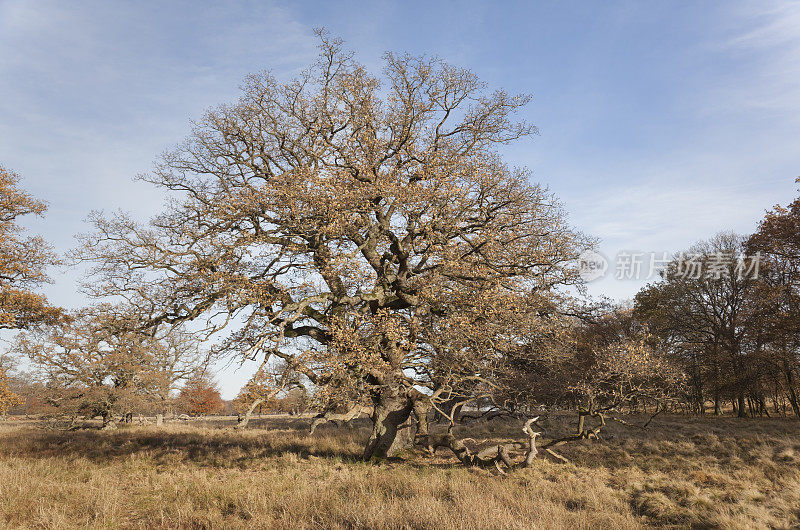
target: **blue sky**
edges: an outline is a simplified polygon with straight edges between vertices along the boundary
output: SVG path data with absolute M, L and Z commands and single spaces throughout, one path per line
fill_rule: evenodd
M 46 220 L 27 223 L 63 252 L 74 246 L 74 234 L 88 230 L 84 220 L 90 210 L 127 210 L 144 219 L 161 209 L 162 193 L 131 178 L 148 170 L 159 153 L 180 141 L 206 108 L 235 99 L 243 76 L 267 68 L 285 80 L 310 63 L 316 54 L 313 27 L 323 26 L 346 42 L 368 68 L 379 69 L 383 51 L 434 54 L 456 65 L 469 67 L 492 86 L 534 95 L 523 116 L 540 128 L 540 135 L 504 150 L 510 164 L 526 166 L 563 201 L 575 226 L 601 240 L 600 249 L 612 259 L 620 250 L 678 251 L 721 230 L 752 231 L 767 208 L 795 197 L 800 157 L 800 2 L 429 2 L 366 3 L 346 2 L 43 2 L 31 0 L 0 0 L 0 163 L 22 175 L 25 188 L 51 204 Z M 85 303 L 76 286 L 80 270 L 54 271 L 55 284 L 45 290 L 54 302 L 71 307 Z M 591 284 L 590 293 L 622 299 L 631 297 L 644 283 L 608 278 Z M 220 374 L 225 397 L 234 395 L 251 370 L 247 368 Z

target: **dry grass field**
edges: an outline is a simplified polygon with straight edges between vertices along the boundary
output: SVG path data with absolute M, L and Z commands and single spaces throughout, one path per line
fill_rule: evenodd
M 750 420 L 659 416 L 646 431 L 610 424 L 604 442 L 582 442 L 561 451 L 573 461 L 566 465 L 542 459 L 534 467 L 499 476 L 487 470 L 463 468 L 443 450 L 434 457 L 411 455 L 405 460 L 372 465 L 358 460 L 367 431 L 364 425 L 354 428 L 324 426 L 313 436 L 306 435 L 308 419 L 284 418 L 255 421 L 247 432 L 235 432 L 223 421 L 121 428 L 111 432 L 88 429 L 66 432 L 41 429 L 34 424 L 11 420 L 0 422 L 0 527 L 15 528 L 491 528 L 636 528 L 653 526 L 672 528 L 798 528 L 800 519 L 800 422 L 780 419 Z M 519 421 L 495 420 L 479 427 L 482 438 L 516 436 Z M 565 418 L 550 419 L 549 434 Z

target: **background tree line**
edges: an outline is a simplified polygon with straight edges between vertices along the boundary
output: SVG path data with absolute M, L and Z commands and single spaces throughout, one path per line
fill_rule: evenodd
M 744 266 L 753 269 L 757 264 L 758 274 L 742 275 L 740 268 L 744 263 L 734 259 L 718 278 L 705 273 L 695 278 L 680 273 L 678 261 L 674 261 L 664 272 L 660 281 L 644 289 L 636 296 L 634 313 L 660 340 L 660 348 L 679 361 L 688 377 L 689 393 L 687 400 L 695 412 L 704 413 L 709 405 L 718 415 L 728 404 L 738 416 L 755 415 L 786 414 L 788 408 L 800 418 L 797 389 L 800 364 L 798 307 L 800 252 L 800 198 L 785 208 L 778 206 L 768 212 L 755 233 L 746 237 L 728 233 L 722 233 L 691 248 L 688 252 L 700 256 L 702 264 L 707 265 L 721 255 L 746 256 Z

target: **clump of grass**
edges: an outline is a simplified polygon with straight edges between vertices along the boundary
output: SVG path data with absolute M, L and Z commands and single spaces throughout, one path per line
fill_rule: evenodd
M 579 443 L 562 450 L 573 462 L 565 465 L 541 459 L 534 467 L 498 476 L 487 470 L 463 468 L 444 450 L 431 457 L 412 455 L 406 460 L 373 465 L 358 460 L 368 430 L 326 427 L 313 436 L 307 435 L 307 420 L 288 417 L 263 421 L 250 431 L 233 432 L 225 422 L 197 422 L 163 427 L 131 427 L 108 432 L 91 429 L 65 432 L 41 430 L 26 422 L 0 422 L 0 527 L 85 528 L 529 528 L 635 528 L 646 526 L 720 528 L 792 528 L 800 524 L 800 446 L 795 442 L 799 424 L 789 420 L 738 421 L 734 419 L 659 417 L 646 432 L 610 424 L 604 441 Z M 513 420 L 469 427 L 471 436 L 502 439 L 522 434 Z M 561 418 L 554 414 L 548 421 L 556 428 Z

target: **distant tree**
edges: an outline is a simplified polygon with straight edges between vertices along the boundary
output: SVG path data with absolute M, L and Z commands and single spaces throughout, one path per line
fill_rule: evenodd
M 244 413 L 250 408 L 253 403 L 257 401 L 256 407 L 274 398 L 279 389 L 275 388 L 275 382 L 273 377 L 263 369 L 259 369 L 248 381 L 242 388 L 235 399 L 237 405 L 237 409 L 240 413 Z
M 279 406 L 278 396 L 301 386 L 301 374 L 292 371 L 286 364 L 281 362 L 275 366 L 265 363 L 261 366 L 240 391 L 235 400 L 237 410 L 240 416 L 237 428 L 242 429 L 246 428 L 253 413 L 256 409 L 278 410 Z
M 772 381 L 776 394 L 785 392 L 796 416 L 800 419 L 800 399 L 798 395 L 798 383 L 800 379 L 800 197 L 786 207 L 777 206 L 766 214 L 755 234 L 750 237 L 747 246 L 749 254 L 761 253 L 763 259 L 757 303 L 764 308 L 761 324 L 764 334 L 763 357 L 774 377 Z
M 271 393 L 267 393 L 264 397 L 256 397 L 251 393 L 252 389 L 243 387 L 232 402 L 233 406 L 233 410 L 238 417 L 237 428 L 245 428 L 252 414 L 256 413 L 260 414 L 264 411 L 275 412 L 279 410 L 279 401 L 275 394 Z
M 234 400 L 223 400 L 223 408 L 221 414 L 228 416 L 235 416 L 239 414 L 238 404 L 236 403 L 234 398 Z
M 683 397 L 685 377 L 680 366 L 657 348 L 659 342 L 649 334 L 647 327 L 635 319 L 629 307 L 582 307 L 577 317 L 563 318 L 560 333 L 539 336 L 505 358 L 506 367 L 502 370 L 504 380 L 493 396 L 495 402 L 501 402 L 508 408 L 522 409 L 540 406 L 574 409 L 578 416 L 578 432 L 565 438 L 552 440 L 542 447 L 549 448 L 568 441 L 597 437 L 604 426 L 608 415 L 649 407 L 653 415 L 663 412 L 667 406 L 679 403 Z M 589 428 L 586 419 L 598 420 Z
M 38 372 L 44 391 L 40 397 L 56 408 L 61 414 L 102 416 L 106 426 L 114 415 L 146 411 L 161 412 L 172 389 L 207 363 L 208 357 L 202 352 L 193 336 L 177 329 L 156 330 L 154 334 L 131 330 L 131 312 L 120 306 L 101 305 L 70 312 L 55 325 L 37 327 L 20 335 L 15 341 L 14 351 L 29 358 Z
M 33 324 L 42 322 L 47 323 L 53 322 L 59 317 L 59 309 L 51 306 L 43 295 L 36 293 L 32 290 L 49 281 L 46 271 L 47 266 L 57 262 L 56 256 L 41 237 L 19 237 L 23 229 L 17 222 L 19 218 L 30 214 L 42 216 L 46 210 L 46 204 L 21 191 L 18 186 L 20 179 L 18 175 L 0 166 L 0 329 L 14 329 L 25 328 Z
M 683 375 L 679 367 L 654 347 L 656 341 L 651 339 L 645 332 L 638 336 L 620 338 L 594 351 L 594 362 L 589 369 L 572 387 L 581 405 L 579 409 L 589 415 L 604 411 L 652 405 L 656 412 L 662 407 L 680 400 L 683 389 Z
M 12 391 L 11 379 L 8 372 L 13 368 L 12 360 L 8 355 L 0 354 L 0 416 L 4 416 L 10 409 L 20 404 L 24 401 L 22 397 Z
M 763 403 L 764 393 L 759 383 L 760 355 L 764 341 L 764 305 L 759 300 L 755 259 L 746 256 L 745 237 L 723 232 L 709 241 L 698 243 L 669 264 L 659 281 L 646 287 L 636 295 L 635 315 L 649 325 L 650 330 L 662 339 L 664 347 L 670 349 L 674 357 L 681 358 L 693 392 L 692 400 L 698 412 L 703 412 L 706 400 L 713 399 L 715 414 L 720 412 L 723 398 L 734 400 L 739 416 L 747 415 L 747 398 L 751 397 Z
M 280 389 L 274 386 L 274 380 L 266 374 L 260 369 L 248 381 L 233 400 L 236 411 L 239 417 L 239 422 L 236 428 L 246 428 L 252 415 L 255 410 L 260 410 L 265 407 L 271 410 L 277 406 L 277 401 L 276 396 Z
M 212 414 L 220 412 L 225 407 L 217 386 L 211 377 L 203 372 L 199 372 L 188 379 L 181 389 L 177 399 L 179 409 L 187 414 L 198 415 Z
M 310 399 L 308 393 L 304 386 L 297 386 L 287 391 L 286 391 L 284 395 L 277 400 L 277 409 L 281 412 L 292 414 L 296 414 L 304 412 L 309 407 Z

